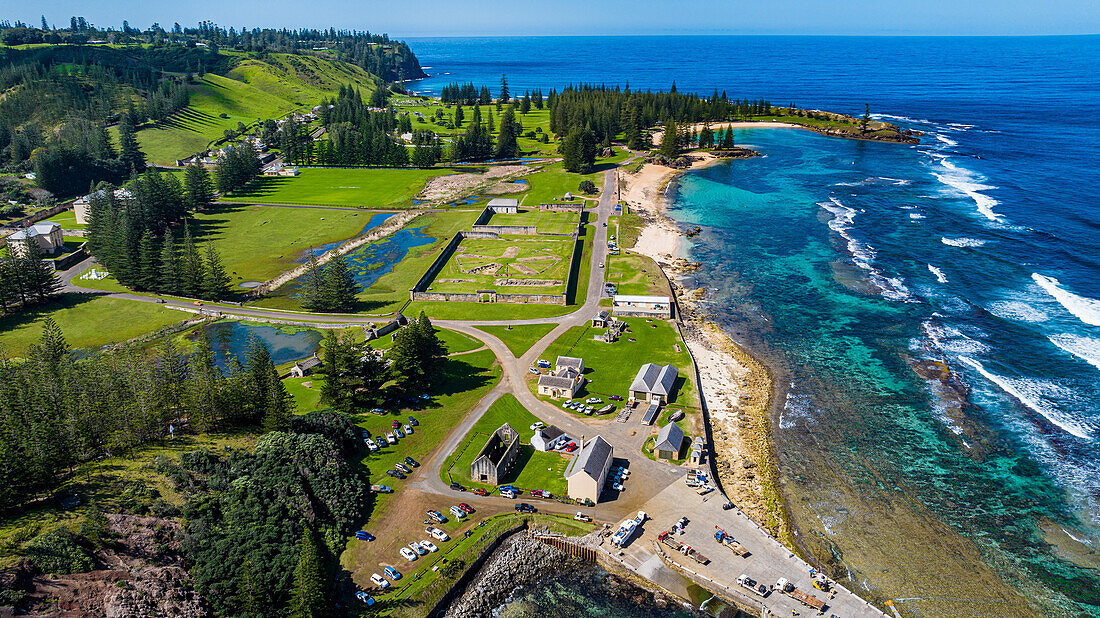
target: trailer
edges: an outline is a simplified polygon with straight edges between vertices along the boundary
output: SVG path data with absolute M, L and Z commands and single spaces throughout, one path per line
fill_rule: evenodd
M 618 547 L 623 547 L 632 537 L 638 528 L 648 517 L 644 511 L 639 510 L 637 514 L 634 518 L 623 521 L 612 537 L 612 544 Z
M 797 588 L 786 578 L 778 578 L 775 588 L 784 594 L 819 612 L 823 612 L 826 606 L 825 602 Z
M 725 532 L 723 529 L 716 525 L 715 539 L 719 544 L 728 548 L 739 556 L 744 557 L 751 555 L 748 549 L 734 540 L 732 536 Z
M 658 535 L 658 540 L 674 551 L 689 557 L 701 564 L 706 564 L 710 562 L 709 558 L 699 552 L 688 544 L 682 543 L 675 539 L 675 529 L 664 531 Z
M 758 596 L 766 598 L 771 590 L 765 585 L 751 578 L 746 574 L 741 574 L 737 580 L 737 584 L 740 586 L 748 589 Z

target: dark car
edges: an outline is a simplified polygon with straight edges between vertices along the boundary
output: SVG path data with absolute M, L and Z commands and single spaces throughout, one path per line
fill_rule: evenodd
M 418 426 L 419 424 L 418 420 L 414 417 L 410 415 L 408 418 L 409 424 L 413 426 Z
M 515 505 L 515 510 L 518 512 L 523 512 L 534 513 L 538 510 L 533 506 L 527 503 L 519 503 Z
M 404 479 L 406 478 L 406 475 L 396 470 L 387 470 L 386 473 L 390 476 L 395 478 Z
M 420 465 L 417 461 L 410 456 L 406 456 L 404 460 L 407 465 L 414 467 L 419 467 Z
M 727 501 L 722 505 L 722 509 L 725 510 L 730 510 L 733 508 L 733 504 L 731 502 Z
M 362 437 L 365 439 L 370 439 L 372 435 L 370 431 L 365 429 L 363 430 L 362 431 Z
M 610 398 L 608 399 L 615 401 L 622 401 L 623 397 L 619 395 L 612 395 L 608 397 Z
M 401 424 L 400 423 L 398 420 L 393 420 L 392 423 L 391 427 L 397 429 L 395 428 L 399 428 Z
M 456 482 L 452 482 L 450 485 L 450 489 L 457 491 L 465 491 L 466 489 L 465 487 L 460 484 Z

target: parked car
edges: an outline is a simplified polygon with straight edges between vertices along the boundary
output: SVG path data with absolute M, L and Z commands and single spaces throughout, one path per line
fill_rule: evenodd
M 414 561 L 418 559 L 419 555 L 414 551 L 407 547 L 403 547 L 398 551 L 403 557 L 410 561 Z
M 464 502 L 456 505 L 467 514 L 471 514 L 475 511 L 471 506 Z
M 401 423 L 397 420 L 393 420 L 391 424 L 391 428 L 395 429 L 400 427 Z
M 405 433 L 410 435 L 414 433 L 414 432 L 411 425 L 407 424 L 406 423 L 403 427 Z
M 566 401 L 561 404 L 561 407 L 565 409 L 571 409 L 572 405 L 572 401 Z
M 732 502 L 728 501 L 726 501 L 722 506 L 723 511 L 724 510 L 730 510 L 734 507 L 733 506 Z
M 398 462 L 394 464 L 394 468 L 405 474 L 411 474 L 411 469 L 403 463 Z
M 399 477 L 404 478 L 404 476 L 399 472 L 395 470 L 386 470 L 386 474 L 393 478 L 397 478 Z
M 422 400 L 426 401 L 430 401 L 432 398 L 430 395 L 426 394 L 422 394 L 418 397 Z
M 418 426 L 419 424 L 418 420 L 414 417 L 410 415 L 410 416 L 407 417 L 410 425 L 414 426 Z
M 507 484 L 499 486 L 500 489 L 505 489 L 510 490 L 518 494 L 518 493 L 522 493 L 520 489 L 517 487 L 511 484 Z
M 415 552 L 419 555 L 424 555 L 428 553 L 428 550 L 421 545 L 421 544 L 414 541 L 408 544 L 408 548 Z
M 535 489 L 531 491 L 531 495 L 535 497 L 550 497 L 550 494 L 544 490 L 540 489 Z
M 537 361 L 537 366 L 541 368 L 550 368 L 551 364 L 549 360 L 541 359 Z
M 389 431 L 386 435 L 386 440 L 388 444 L 393 445 L 397 442 L 393 433 Z
M 451 506 L 449 511 L 455 519 L 456 521 L 460 521 L 466 517 L 466 512 L 456 506 Z
M 391 487 L 384 485 L 372 485 L 370 490 L 380 493 L 392 493 L 393 491 Z
M 565 446 L 563 450 L 570 453 L 576 450 L 577 446 L 575 442 L 572 442 Z
M 466 491 L 466 488 L 460 484 L 456 482 L 452 482 L 450 485 L 450 489 L 457 491 Z
M 432 527 L 425 529 L 431 536 L 439 541 L 444 542 L 448 541 L 450 538 L 445 531 L 438 528 Z
M 448 521 L 446 517 L 439 512 L 435 510 L 429 510 L 425 512 L 429 518 L 434 521 L 438 523 L 443 523 Z
M 390 584 L 387 580 L 377 573 L 373 573 L 370 578 L 373 583 L 383 589 L 388 588 Z
M 355 533 L 355 537 L 360 540 L 371 541 L 375 540 L 375 536 L 365 531 L 358 531 Z
M 369 607 L 373 606 L 376 602 L 375 599 L 364 591 L 356 591 L 356 598 L 361 601 Z
M 371 433 L 369 430 L 363 429 L 362 432 L 362 438 L 367 439 L 371 438 Z
M 529 373 L 533 374 L 534 375 L 539 375 L 540 373 L 538 369 L 534 367 L 529 367 Z
M 368 447 L 369 451 L 373 452 L 379 450 L 380 446 L 376 445 L 374 441 L 368 438 L 365 441 L 366 446 Z
M 438 552 L 439 550 L 435 544 L 428 540 L 419 541 L 419 544 L 430 552 Z
M 597 397 L 592 397 L 585 400 L 585 403 L 590 404 L 595 404 L 602 403 L 602 399 Z
M 384 410 L 380 408 L 372 408 L 369 413 L 380 415 L 386 414 Z
M 471 491 L 474 491 L 472 492 L 480 496 L 485 496 L 489 495 L 487 491 L 485 489 L 481 488 L 477 488 Z
M 404 460 L 406 464 L 407 464 L 413 467 L 419 467 L 420 465 L 417 461 L 410 456 L 406 456 Z
M 545 425 L 543 422 L 539 421 L 534 423 L 530 426 L 530 430 L 535 431 L 542 429 Z
M 506 489 L 501 489 L 499 493 L 503 497 L 513 499 L 516 497 L 516 493 L 514 491 Z
M 400 426 L 394 429 L 394 435 L 398 438 L 404 438 L 406 434 L 405 434 Z
M 527 512 L 532 513 L 537 512 L 537 509 L 533 506 L 527 503 L 519 503 L 515 505 L 515 510 L 518 512 Z
M 623 397 L 619 395 L 612 395 L 608 397 L 610 398 L 608 399 L 615 401 L 623 401 Z
M 385 566 L 384 571 L 385 575 L 394 581 L 400 580 L 402 576 L 400 572 L 395 569 L 391 566 Z
M 572 519 L 580 521 L 588 522 L 593 521 L 591 517 L 582 513 L 583 512 L 577 512 Z

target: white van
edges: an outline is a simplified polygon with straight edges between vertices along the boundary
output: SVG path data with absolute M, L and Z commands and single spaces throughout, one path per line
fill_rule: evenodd
M 451 506 L 448 511 L 452 514 L 456 521 L 462 520 L 466 517 L 466 513 L 456 506 Z

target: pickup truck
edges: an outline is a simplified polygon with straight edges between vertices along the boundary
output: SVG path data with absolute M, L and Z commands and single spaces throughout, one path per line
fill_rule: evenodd
M 825 602 L 797 588 L 786 578 L 779 578 L 775 586 L 776 589 L 807 606 L 819 612 L 823 612 L 826 606 Z
M 380 493 L 392 493 L 392 488 L 388 486 L 384 485 L 380 485 L 374 484 L 376 485 L 371 485 L 371 490 Z
M 572 519 L 579 521 L 588 522 L 592 521 L 591 517 L 581 512 L 577 512 Z

